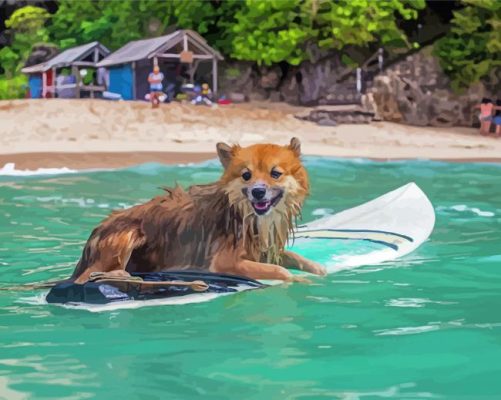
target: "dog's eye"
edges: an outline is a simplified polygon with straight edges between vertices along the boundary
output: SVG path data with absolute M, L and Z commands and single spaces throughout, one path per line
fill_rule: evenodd
M 250 180 L 252 175 L 250 171 L 246 171 L 242 173 L 242 178 L 246 181 Z
M 272 178 L 277 179 L 282 175 L 282 173 L 274 169 L 273 169 L 270 174 Z

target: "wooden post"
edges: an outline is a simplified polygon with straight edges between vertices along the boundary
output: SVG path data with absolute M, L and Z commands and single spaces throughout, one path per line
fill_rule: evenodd
M 361 68 L 357 68 L 356 71 L 356 85 L 357 93 L 359 93 L 359 95 L 362 91 L 362 70 Z
M 42 98 L 46 98 L 47 90 L 46 92 L 47 82 L 47 78 L 45 70 L 43 73 L 42 71 Z
M 95 68 L 93 70 L 95 74 L 96 81 L 95 83 L 93 79 L 91 90 L 90 88 L 90 97 L 93 98 L 95 97 L 95 84 L 97 84 L 97 68 Z M 99 60 L 99 52 L 97 46 L 94 50 L 93 56 L 94 68 Z
M 183 51 L 188 51 L 188 39 L 186 34 L 184 31 L 183 36 Z
M 195 60 L 190 66 L 189 72 L 190 78 L 190 83 L 193 84 L 194 82 L 194 76 L 198 67 L 200 60 Z
M 215 98 L 218 91 L 218 76 L 217 62 L 217 58 L 214 56 L 212 61 L 213 67 L 212 73 L 213 77 L 212 90 Z
M 75 77 L 76 81 L 75 96 L 75 98 L 80 98 L 80 92 L 81 78 L 79 69 L 75 66 L 72 66 L 72 73 Z
M 56 77 L 57 79 L 56 72 L 56 68 L 52 68 L 52 81 L 53 79 L 52 86 L 53 98 L 56 98 Z

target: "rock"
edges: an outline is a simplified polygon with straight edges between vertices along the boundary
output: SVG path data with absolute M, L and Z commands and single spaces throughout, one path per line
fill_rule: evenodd
M 370 123 L 374 117 L 373 113 L 362 110 L 360 107 L 348 106 L 318 106 L 318 107 L 295 114 L 296 118 L 313 122 L 323 126 L 335 126 L 339 124 L 363 124 Z
M 290 104 L 299 104 L 299 86 L 296 77 L 296 71 L 292 69 L 287 75 L 285 79 L 282 83 L 279 89 L 281 98 L 281 100 L 286 102 Z
M 35 65 L 43 63 L 54 57 L 54 56 L 58 54 L 58 50 L 56 46 L 48 44 L 37 44 L 39 45 L 34 45 L 31 53 L 26 62 L 24 66 L 26 67 Z
M 381 121 L 382 119 L 379 113 L 377 104 L 374 99 L 374 97 L 372 93 L 368 93 L 366 94 L 361 96 L 361 99 L 362 109 L 374 114 L 373 120 L 376 121 Z
M 395 91 L 391 84 L 391 80 L 388 76 L 377 77 L 374 82 L 374 86 L 371 93 L 373 97 L 380 116 L 383 120 L 397 122 L 402 122 L 403 118 L 393 92 Z
M 471 87 L 466 93 L 458 94 L 451 89 L 449 80 L 440 67 L 437 60 L 429 54 L 429 50 L 425 49 L 392 66 L 375 78 L 373 86 L 370 90 L 378 116 L 384 120 L 405 123 L 420 126 L 471 126 L 474 118 L 472 108 L 484 96 L 489 97 L 486 89 L 481 84 Z
M 328 117 L 324 117 L 315 122 L 321 126 L 337 126 L 337 122 L 335 120 Z
M 299 68 L 297 74 L 297 80 L 299 84 L 299 103 L 306 105 L 317 104 L 321 98 L 325 98 L 328 94 L 336 92 L 337 78 L 341 73 L 344 68 L 341 63 L 338 55 L 332 55 L 321 60 L 316 63 L 312 63 L 308 61 L 302 63 Z
M 227 62 L 229 63 L 224 63 L 221 69 L 219 86 L 222 92 L 231 93 L 231 92 L 244 94 L 246 98 L 256 85 L 255 82 L 256 78 L 251 63 L 243 62 Z
M 269 94 L 267 91 L 254 88 L 248 95 L 249 100 L 254 101 L 260 101 L 267 100 L 269 96 Z
M 270 68 L 261 68 L 260 73 L 261 76 L 259 80 L 259 86 L 264 89 L 275 89 L 279 86 L 282 75 L 281 69 L 277 66 Z
M 228 99 L 235 103 L 242 103 L 246 101 L 246 96 L 242 93 L 234 92 L 230 92 L 228 95 Z
M 276 91 L 271 91 L 269 95 L 269 100 L 272 102 L 280 102 L 281 100 L 281 96 L 280 92 Z

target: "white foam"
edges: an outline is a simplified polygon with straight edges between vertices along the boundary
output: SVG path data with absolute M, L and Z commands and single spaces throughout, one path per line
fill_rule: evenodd
M 0 170 L 0 175 L 7 176 L 25 176 L 48 175 L 54 175 L 74 173 L 79 172 L 76 170 L 70 169 L 66 167 L 58 168 L 39 168 L 35 170 L 20 170 L 15 168 L 15 163 L 6 163 Z
M 312 213 L 313 216 L 321 216 L 332 215 L 334 212 L 334 210 L 330 208 L 316 208 Z
M 458 205 L 455 205 L 450 207 L 452 210 L 460 212 L 471 212 L 479 216 L 484 217 L 494 217 L 496 213 L 489 211 L 481 210 L 478 208 L 474 207 L 470 207 L 466 205 L 462 204 Z
M 386 336 L 391 335 L 389 336 L 397 335 L 395 336 L 414 334 L 418 334 L 438 330 L 441 328 L 437 325 L 425 325 L 423 326 L 400 327 L 392 329 L 387 329 L 374 331 L 377 336 Z

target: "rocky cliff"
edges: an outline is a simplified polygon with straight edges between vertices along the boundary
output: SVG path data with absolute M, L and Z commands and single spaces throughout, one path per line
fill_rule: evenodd
M 449 80 L 442 70 L 437 59 L 432 55 L 431 46 L 388 66 L 372 80 L 363 83 L 368 89 L 363 97 L 356 92 L 355 71 L 351 72 L 340 60 L 339 54 L 325 57 L 315 63 L 305 62 L 297 67 L 278 65 L 270 67 L 258 67 L 250 63 L 235 62 L 226 64 L 223 69 L 221 89 L 236 101 L 259 100 L 284 101 L 291 104 L 310 105 L 351 104 L 362 104 L 363 108 L 375 114 L 377 119 L 420 126 L 471 126 L 478 121 L 476 117 L 477 113 L 473 108 L 484 97 L 493 95 L 480 83 L 461 93 L 456 93 L 451 89 Z M 342 82 L 338 82 L 340 76 L 349 77 Z

